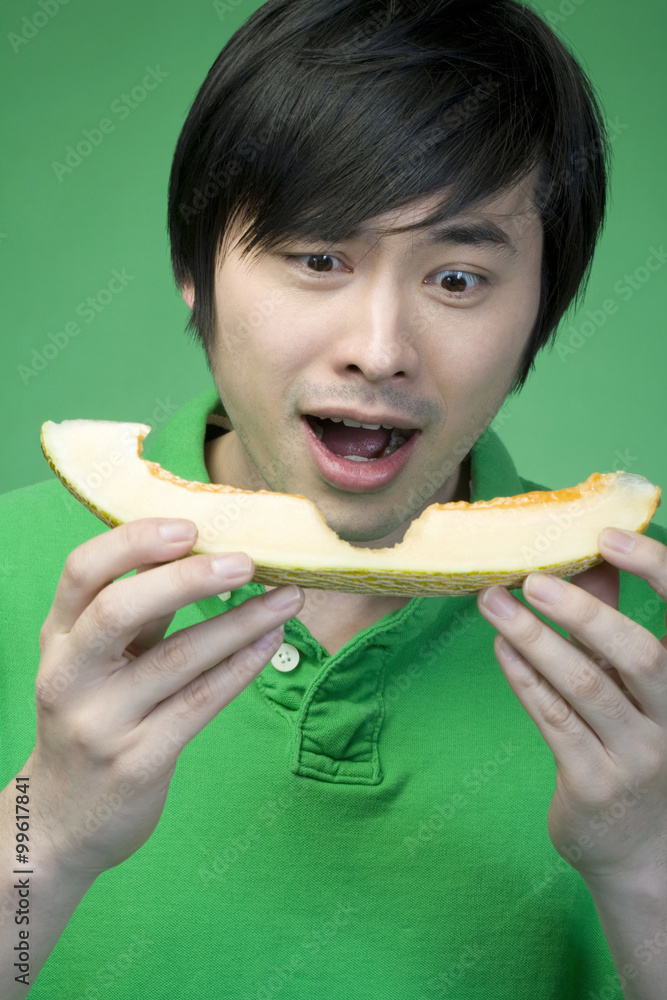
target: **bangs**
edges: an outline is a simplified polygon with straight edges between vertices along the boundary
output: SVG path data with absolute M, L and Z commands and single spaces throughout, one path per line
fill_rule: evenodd
M 441 194 L 440 203 L 428 219 L 401 228 L 398 232 L 429 226 L 452 217 L 528 176 L 539 162 L 542 146 L 536 136 L 529 151 L 507 135 L 500 84 L 488 75 L 475 86 L 473 101 L 454 73 L 443 74 L 433 89 L 424 74 L 408 70 L 400 71 L 405 83 L 398 89 L 396 78 L 379 80 L 372 92 L 361 86 L 353 71 L 336 71 L 325 81 L 311 80 L 295 65 L 294 72 L 306 80 L 290 117 L 281 126 L 265 118 L 256 123 L 257 133 L 269 137 L 262 156 L 248 165 L 239 199 L 239 218 L 249 222 L 242 239 L 246 252 L 268 252 L 289 239 L 313 238 L 334 242 L 351 238 L 363 222 L 426 196 Z M 497 157 L 498 142 L 506 143 L 514 155 Z M 330 87 L 337 91 L 337 106 L 326 101 Z M 455 95 L 445 101 L 435 95 L 447 89 Z M 479 139 L 471 143 L 471 132 Z

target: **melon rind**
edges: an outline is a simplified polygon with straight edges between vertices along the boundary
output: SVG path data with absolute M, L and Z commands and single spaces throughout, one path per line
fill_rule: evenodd
M 271 585 L 295 583 L 308 588 L 385 595 L 451 596 L 474 593 L 495 583 L 517 588 L 531 571 L 541 570 L 560 577 L 572 576 L 603 561 L 596 544 L 599 533 L 605 526 L 645 532 L 660 502 L 661 490 L 639 475 L 622 472 L 591 475 L 584 484 L 564 490 L 529 493 L 470 503 L 431 504 L 411 523 L 401 543 L 381 550 L 353 545 L 341 539 L 327 524 L 320 510 L 304 496 L 265 491 L 246 491 L 223 485 L 187 481 L 142 458 L 143 441 L 152 429 L 146 424 L 109 421 L 72 420 L 42 424 L 41 446 L 48 463 L 65 487 L 87 508 L 110 527 L 147 517 L 186 518 L 196 522 L 200 533 L 191 553 L 246 551 L 255 564 L 254 582 Z

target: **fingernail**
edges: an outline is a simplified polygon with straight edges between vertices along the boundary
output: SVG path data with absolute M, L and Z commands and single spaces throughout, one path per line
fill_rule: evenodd
M 532 573 L 527 578 L 525 582 L 525 592 L 527 597 L 536 599 L 544 603 L 554 603 L 562 596 L 565 587 L 559 579 L 549 575 L 541 573 Z
M 194 538 L 197 533 L 197 528 L 192 522 L 184 521 L 170 521 L 159 525 L 158 530 L 163 540 L 170 542 L 179 542 Z
M 252 562 L 246 553 L 228 553 L 215 556 L 212 558 L 211 563 L 212 569 L 216 574 L 227 582 L 232 582 L 248 576 L 252 568 Z
M 301 595 L 300 589 L 295 585 L 291 585 L 286 589 L 280 588 L 268 592 L 265 597 L 265 604 L 272 610 L 280 611 L 285 610 L 291 605 L 296 604 Z
M 499 643 L 501 653 L 509 659 L 515 660 L 520 658 L 521 654 L 502 636 Z
M 284 625 L 281 626 L 267 634 L 257 639 L 252 645 L 259 651 L 267 650 L 275 646 L 278 642 L 282 643 L 284 639 L 284 634 L 285 632 Z
M 511 617 L 515 614 L 517 601 L 503 587 L 495 586 L 484 592 L 482 599 L 482 603 L 494 616 L 502 618 L 507 618 Z
M 613 550 L 622 553 L 629 553 L 635 548 L 637 541 L 637 535 L 620 529 L 615 529 L 607 528 L 602 531 L 601 536 L 602 543 Z

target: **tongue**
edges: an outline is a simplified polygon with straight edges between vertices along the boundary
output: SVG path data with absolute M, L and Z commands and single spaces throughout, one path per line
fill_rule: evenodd
M 335 423 L 329 419 L 321 420 L 323 431 L 322 443 L 334 453 L 340 456 L 358 456 L 370 459 L 379 457 L 390 442 L 392 431 L 388 429 L 370 430 L 363 428 L 348 427 L 341 423 Z

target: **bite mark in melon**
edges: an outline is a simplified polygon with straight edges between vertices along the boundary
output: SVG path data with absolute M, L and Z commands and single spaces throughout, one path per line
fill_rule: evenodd
M 610 526 L 644 533 L 660 502 L 661 490 L 641 476 L 622 472 L 591 475 L 583 484 L 558 491 L 535 492 L 477 502 L 433 503 L 411 524 L 401 543 L 382 549 L 357 548 L 340 538 L 327 524 L 320 510 L 306 497 L 263 490 L 253 492 L 222 485 L 186 481 L 142 457 L 143 441 L 152 429 L 146 424 L 93 420 L 70 420 L 57 423 L 47 420 L 41 428 L 41 446 L 49 465 L 68 490 L 109 527 L 148 517 L 191 519 L 200 531 L 192 553 L 245 552 L 255 561 L 255 582 L 272 585 L 296 583 L 305 587 L 362 593 L 433 596 L 464 595 L 498 583 L 510 588 L 519 586 L 530 572 L 541 570 L 561 577 L 573 575 L 602 562 L 597 540 L 600 530 Z

